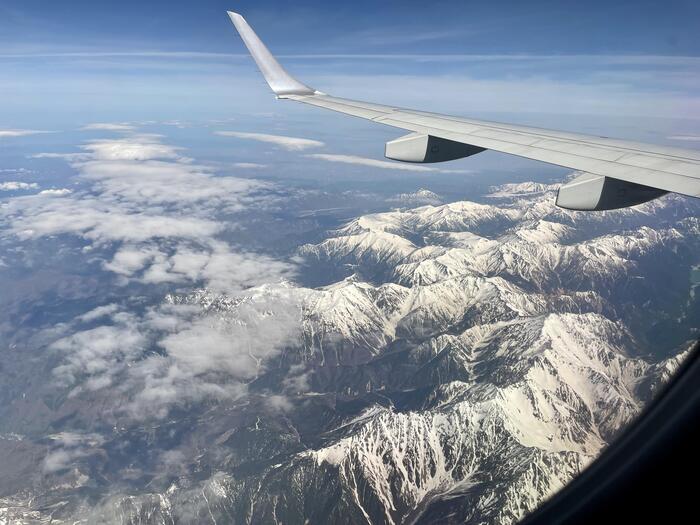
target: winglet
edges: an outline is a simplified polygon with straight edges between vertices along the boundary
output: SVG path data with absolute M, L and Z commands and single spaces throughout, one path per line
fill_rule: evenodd
M 238 32 L 268 84 L 273 91 L 278 97 L 283 98 L 289 95 L 311 95 L 317 92 L 313 89 L 300 82 L 291 76 L 278 62 L 259 38 L 244 18 L 239 14 L 228 10 L 228 14 Z

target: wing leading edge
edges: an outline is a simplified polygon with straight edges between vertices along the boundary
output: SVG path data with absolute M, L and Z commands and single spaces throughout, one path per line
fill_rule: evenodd
M 278 98 L 288 99 L 358 117 L 406 130 L 413 134 L 387 144 L 387 157 L 412 162 L 433 162 L 463 157 L 488 149 L 561 166 L 580 172 L 578 177 L 560 188 L 557 204 L 566 208 L 584 210 L 612 209 L 641 203 L 669 192 L 700 198 L 700 151 L 669 147 L 514 125 L 468 119 L 333 97 L 309 87 L 295 79 L 284 70 L 240 14 L 229 12 L 232 21 L 270 87 Z M 467 145 L 462 155 L 458 145 Z

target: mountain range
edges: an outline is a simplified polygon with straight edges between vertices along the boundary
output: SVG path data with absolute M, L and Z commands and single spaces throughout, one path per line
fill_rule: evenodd
M 0 455 L 13 458 L 13 473 L 27 473 L 20 486 L 1 486 L 0 523 L 66 521 L 137 523 L 514 523 L 579 473 L 630 422 L 676 370 L 697 334 L 700 306 L 689 277 L 698 253 L 697 204 L 671 195 L 634 208 L 602 213 L 574 213 L 553 206 L 556 187 L 536 182 L 495 187 L 482 201 L 441 204 L 438 195 L 422 190 L 430 204 L 412 209 L 417 202 L 407 196 L 393 203 L 405 207 L 352 219 L 320 242 L 299 247 L 295 256 L 301 271 L 327 277 L 325 285 L 310 289 L 290 281 L 261 285 L 235 297 L 203 289 L 165 295 L 163 306 L 190 309 L 207 322 L 247 325 L 282 314 L 268 305 L 286 305 L 296 328 L 280 352 L 254 356 L 257 371 L 246 379 L 245 392 L 235 399 L 186 403 L 159 420 L 121 418 L 111 428 L 95 419 L 71 427 L 71 418 L 52 421 L 54 432 L 39 436 L 9 430 L 0 436 Z M 77 394 L 78 401 L 109 408 L 122 401 L 100 392 Z M 47 470 L 46 463 L 57 442 L 71 455 L 70 465 Z

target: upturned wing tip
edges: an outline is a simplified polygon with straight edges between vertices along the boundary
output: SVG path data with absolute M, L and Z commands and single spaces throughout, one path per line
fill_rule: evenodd
M 314 89 L 300 82 L 289 74 L 279 63 L 267 48 L 241 14 L 229 10 L 227 13 L 271 89 L 279 98 L 285 98 L 290 95 L 312 95 L 317 93 Z

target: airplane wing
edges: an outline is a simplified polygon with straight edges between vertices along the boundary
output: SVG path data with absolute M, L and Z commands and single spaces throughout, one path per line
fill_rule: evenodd
M 240 14 L 228 12 L 234 25 L 273 92 L 279 99 L 288 99 L 358 117 L 410 131 L 410 134 L 386 143 L 385 156 L 390 159 L 408 162 L 437 162 L 466 157 L 488 149 L 566 167 L 578 172 L 576 178 L 560 187 L 556 203 L 561 207 L 578 210 L 603 210 L 635 205 L 671 192 L 700 198 L 700 151 L 654 145 L 536 128 L 469 119 L 333 97 L 310 87 L 293 78 L 278 62 Z

